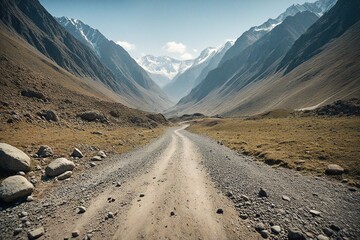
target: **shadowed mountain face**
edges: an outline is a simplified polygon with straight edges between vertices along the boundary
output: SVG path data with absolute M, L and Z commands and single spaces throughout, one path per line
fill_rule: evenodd
M 206 79 L 187 96 L 183 98 L 175 108 L 170 111 L 168 115 L 199 112 L 208 115 L 222 114 L 227 115 L 251 115 L 279 108 L 302 109 L 310 109 L 341 99 L 347 99 L 360 96 L 360 81 L 358 77 L 360 73 L 360 45 L 358 44 L 360 35 L 360 24 L 358 12 L 360 2 L 340 0 L 336 5 L 312 25 L 316 18 L 310 12 L 303 12 L 291 17 L 286 18 L 283 23 L 279 25 L 255 43 L 241 52 L 238 56 L 228 61 L 209 73 Z M 289 68 L 293 63 L 297 64 L 295 68 Z M 330 25 L 334 30 L 329 30 Z
M 80 41 L 91 49 L 99 58 L 104 65 L 109 68 L 124 89 L 119 89 L 120 93 L 126 96 L 136 102 L 138 101 L 141 107 L 141 100 L 145 106 L 151 101 L 152 106 L 157 107 L 156 111 L 161 111 L 170 106 L 170 102 L 167 97 L 157 85 L 149 76 L 145 70 L 139 66 L 135 60 L 120 46 L 114 42 L 109 40 L 97 30 L 92 28 L 79 20 L 71 19 L 64 17 L 62 17 L 57 19 L 60 24 L 70 33 Z
M 242 34 L 236 41 L 234 45 L 229 49 L 221 60 L 220 64 L 224 63 L 225 61 L 229 60 L 234 57 L 241 53 L 244 49 L 251 45 L 258 40 L 275 27 L 284 21 L 285 18 L 289 16 L 293 16 L 300 12 L 309 11 L 315 14 L 319 17 L 321 16 L 335 5 L 336 0 L 319 0 L 313 3 L 295 4 L 286 9 L 286 11 L 278 16 L 276 19 L 270 19 L 261 25 L 250 28 L 250 29 Z
M 322 51 L 322 47 L 333 39 L 337 38 L 340 36 L 355 23 L 360 20 L 360 5 L 358 0 L 349 0 L 347 1 L 341 1 L 329 12 L 315 24 L 303 35 L 297 40 L 291 49 L 286 55 L 279 65 L 278 70 L 286 68 L 285 74 L 289 72 L 301 64 Z
M 273 72 L 275 65 L 287 52 L 298 37 L 305 32 L 307 28 L 313 24 L 318 19 L 315 14 L 308 12 L 302 12 L 292 17 L 288 17 L 280 24 L 258 41 L 246 49 L 236 57 L 226 62 L 216 69 L 210 72 L 207 76 L 197 87 L 193 89 L 189 95 L 180 100 L 179 105 L 184 104 L 188 102 L 199 101 L 206 97 L 213 91 L 217 91 L 220 97 L 228 94 L 235 93 L 251 82 L 258 80 Z
M 61 67 L 78 76 L 90 78 L 98 81 L 104 84 L 109 88 L 123 97 L 133 106 L 143 110 L 154 111 L 161 111 L 168 107 L 168 101 L 166 97 L 141 68 L 131 58 L 125 59 L 129 64 L 124 66 L 128 67 L 122 76 L 115 71 L 111 70 L 109 62 L 113 63 L 117 60 L 125 58 L 129 55 L 122 49 L 117 49 L 117 52 L 109 46 L 99 46 L 105 51 L 111 52 L 111 56 L 100 60 L 98 55 L 89 48 L 75 38 L 60 25 L 41 5 L 38 1 L 34 0 L 25 1 L 21 0 L 13 1 L 5 0 L 1 2 L 1 24 L 10 31 L 17 34 L 43 54 L 55 62 Z M 130 79 L 130 75 L 138 81 Z M 113 43 L 114 49 L 117 45 Z M 131 66 L 132 62 L 136 65 Z

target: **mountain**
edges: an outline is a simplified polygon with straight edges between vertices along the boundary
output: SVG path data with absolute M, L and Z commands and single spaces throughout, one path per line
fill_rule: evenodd
M 229 41 L 224 44 L 218 47 L 210 47 L 203 50 L 200 54 L 198 58 L 194 59 L 192 65 L 182 73 L 177 75 L 171 82 L 164 87 L 164 91 L 168 94 L 169 97 L 175 101 L 177 101 L 184 96 L 186 96 L 190 91 L 190 90 L 203 80 L 204 76 L 206 76 L 209 71 L 217 67 L 217 65 L 226 52 L 232 45 L 234 41 Z
M 151 78 L 161 87 L 165 86 L 167 84 L 175 77 L 183 72 L 193 64 L 193 60 L 179 60 L 166 56 L 161 56 L 157 57 L 152 55 L 147 55 L 137 59 L 138 64 L 144 68 L 148 73 Z
M 360 17 L 359 13 L 360 2 L 355 0 L 339 0 L 334 7 L 325 14 L 310 27 L 290 46 L 286 53 L 267 68 L 258 72 L 258 76 L 251 81 L 244 85 L 244 81 L 251 79 L 253 75 L 245 74 L 234 61 L 234 69 L 238 70 L 230 77 L 223 78 L 226 69 L 218 70 L 231 62 L 230 60 L 208 74 L 214 77 L 207 85 L 203 85 L 206 79 L 186 97 L 182 99 L 180 104 L 169 113 L 169 115 L 198 112 L 210 115 L 219 114 L 233 116 L 245 116 L 257 114 L 275 109 L 287 108 L 292 109 L 311 109 L 342 99 L 351 99 L 360 96 L 360 47 L 358 43 L 360 39 Z M 264 41 L 269 35 L 286 22 L 288 18 L 258 41 L 243 51 L 237 58 L 245 57 L 249 49 Z M 286 71 L 293 61 L 299 63 L 294 69 Z M 258 66 L 254 65 L 249 67 L 256 70 Z M 260 60 L 259 64 L 264 66 L 264 62 Z M 300 56 L 303 61 L 297 62 Z M 202 95 L 202 91 L 208 92 Z M 327 29 L 331 26 L 332 30 Z
M 220 63 L 221 64 L 237 55 L 246 48 L 258 40 L 275 27 L 284 21 L 285 18 L 289 16 L 293 16 L 300 12 L 309 11 L 315 14 L 319 17 L 321 16 L 330 9 L 334 6 L 337 0 L 319 0 L 313 3 L 295 4 L 286 9 L 287 10 L 274 19 L 269 19 L 261 25 L 250 28 L 249 30 L 245 32 L 238 38 L 233 46 L 226 53 L 222 59 Z
M 56 20 L 70 33 L 76 38 L 90 48 L 99 58 L 104 65 L 111 70 L 118 81 L 120 86 L 115 90 L 120 94 L 130 99 L 138 107 L 144 110 L 157 111 L 161 111 L 169 107 L 170 103 L 166 95 L 150 77 L 144 69 L 140 67 L 134 59 L 120 46 L 114 42 L 109 40 L 100 32 L 79 20 L 62 17 Z
M 236 94 L 243 88 L 253 82 L 259 81 L 263 78 L 275 72 L 277 64 L 281 61 L 294 42 L 319 18 L 313 13 L 307 11 L 298 13 L 294 16 L 289 16 L 280 24 L 275 27 L 275 28 L 253 44 L 245 49 L 237 56 L 227 61 L 209 73 L 203 81 L 190 92 L 186 97 L 182 98 L 172 111 L 184 110 L 193 105 L 207 105 L 206 109 L 210 109 L 214 106 L 226 101 L 225 98 L 229 99 Z

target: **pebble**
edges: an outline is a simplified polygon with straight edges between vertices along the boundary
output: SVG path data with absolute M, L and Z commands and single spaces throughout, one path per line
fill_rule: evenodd
M 26 202 L 32 202 L 34 200 L 33 196 L 28 196 L 26 200 L 28 201 Z
M 255 230 L 259 232 L 262 232 L 260 231 L 265 230 L 265 225 L 264 224 L 260 222 L 261 223 L 257 223 L 255 227 Z
M 287 237 L 288 237 L 288 240 L 306 240 L 306 238 L 302 232 L 298 230 L 294 229 L 289 229 Z
M 329 238 L 321 234 L 317 236 L 317 239 L 320 240 L 329 240 Z
M 244 220 L 248 218 L 248 215 L 246 214 L 241 214 L 239 215 L 241 219 L 245 219 Z
M 89 163 L 90 167 L 95 167 L 97 164 L 95 162 L 91 162 Z
M 16 228 L 13 233 L 14 236 L 17 235 L 22 232 L 22 228 Z
M 114 213 L 110 212 L 107 213 L 107 218 L 114 218 Z
M 86 212 L 86 208 L 84 206 L 81 206 L 77 207 L 77 210 L 79 214 L 84 213 Z
M 277 226 L 273 226 L 272 225 L 271 230 L 274 234 L 279 234 L 281 231 L 281 227 L 276 225 Z
M 290 202 L 290 198 L 288 196 L 284 195 L 282 197 L 283 200 L 288 201 Z
M 29 239 L 37 239 L 44 235 L 45 231 L 43 227 L 39 227 L 41 228 L 38 228 L 34 230 L 28 232 L 28 235 Z
M 21 218 L 29 215 L 28 214 L 26 211 L 23 211 L 19 213 L 19 217 Z
M 220 209 L 217 209 L 216 213 L 219 214 L 223 214 L 224 213 L 223 209 L 219 208 Z
M 72 237 L 76 237 L 80 235 L 80 231 L 79 230 L 76 230 L 72 231 L 72 235 L 71 233 Z
M 260 189 L 260 190 L 258 194 L 259 197 L 268 197 L 269 196 L 265 189 L 261 188 Z
M 260 230 L 260 235 L 264 238 L 268 238 L 269 236 L 269 232 L 266 230 L 262 230 L 261 232 Z
M 176 216 L 176 215 L 175 211 L 171 211 L 170 214 L 170 216 Z
M 139 197 L 144 197 L 146 195 L 144 193 L 140 193 Z
M 321 212 L 320 212 L 316 210 L 310 210 L 310 213 L 314 216 L 320 216 Z

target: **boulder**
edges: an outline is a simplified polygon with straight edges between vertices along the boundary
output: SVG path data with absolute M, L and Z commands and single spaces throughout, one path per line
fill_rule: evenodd
M 1 199 L 6 202 L 11 202 L 15 200 L 20 198 L 25 197 L 31 194 L 34 188 L 34 187 L 25 177 L 18 175 L 14 175 L 16 176 L 11 176 L 2 181 L 0 185 L 0 199 Z
M 344 169 L 340 166 L 336 164 L 329 164 L 326 169 L 325 172 L 327 175 L 340 175 L 344 173 Z
M 48 157 L 53 155 L 53 151 L 52 148 L 46 145 L 42 145 L 41 147 L 40 145 L 39 151 L 38 149 L 37 155 L 42 158 Z
M 72 171 L 67 171 L 63 173 L 56 178 L 59 180 L 64 180 L 71 177 L 72 173 Z
M 76 157 L 81 158 L 85 156 L 83 154 L 78 148 L 74 148 L 74 149 L 71 155 L 72 157 Z
M 65 158 L 57 158 L 48 165 L 45 170 L 45 174 L 50 177 L 57 176 L 67 171 L 71 171 L 75 168 L 75 164 L 71 161 Z
M 106 117 L 100 112 L 96 110 L 92 110 L 90 111 L 86 111 L 78 114 L 79 117 L 84 120 L 89 121 L 97 121 L 106 122 Z
M 31 98 L 35 98 L 40 99 L 46 102 L 47 100 L 47 99 L 43 93 L 33 90 L 27 89 L 21 91 L 21 95 L 27 97 Z
M 11 171 L 15 172 L 22 171 L 29 171 L 30 167 L 31 161 L 29 156 L 19 149 L 8 144 L 4 143 L 0 143 L 0 168 L 1 168 L 7 171 Z

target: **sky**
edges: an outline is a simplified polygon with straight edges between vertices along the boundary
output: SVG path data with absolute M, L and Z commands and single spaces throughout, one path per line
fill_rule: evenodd
M 157 56 L 168 56 L 178 59 L 189 59 L 197 57 L 203 49 L 210 46 L 217 47 L 229 40 L 234 40 L 251 27 L 262 24 L 269 18 L 275 18 L 294 3 L 314 2 L 316 0 L 60 0 L 40 0 L 41 4 L 54 16 L 59 17 L 63 16 L 78 19 L 98 30 L 109 39 L 121 45 L 129 52 L 132 57 L 137 58 L 149 54 Z

